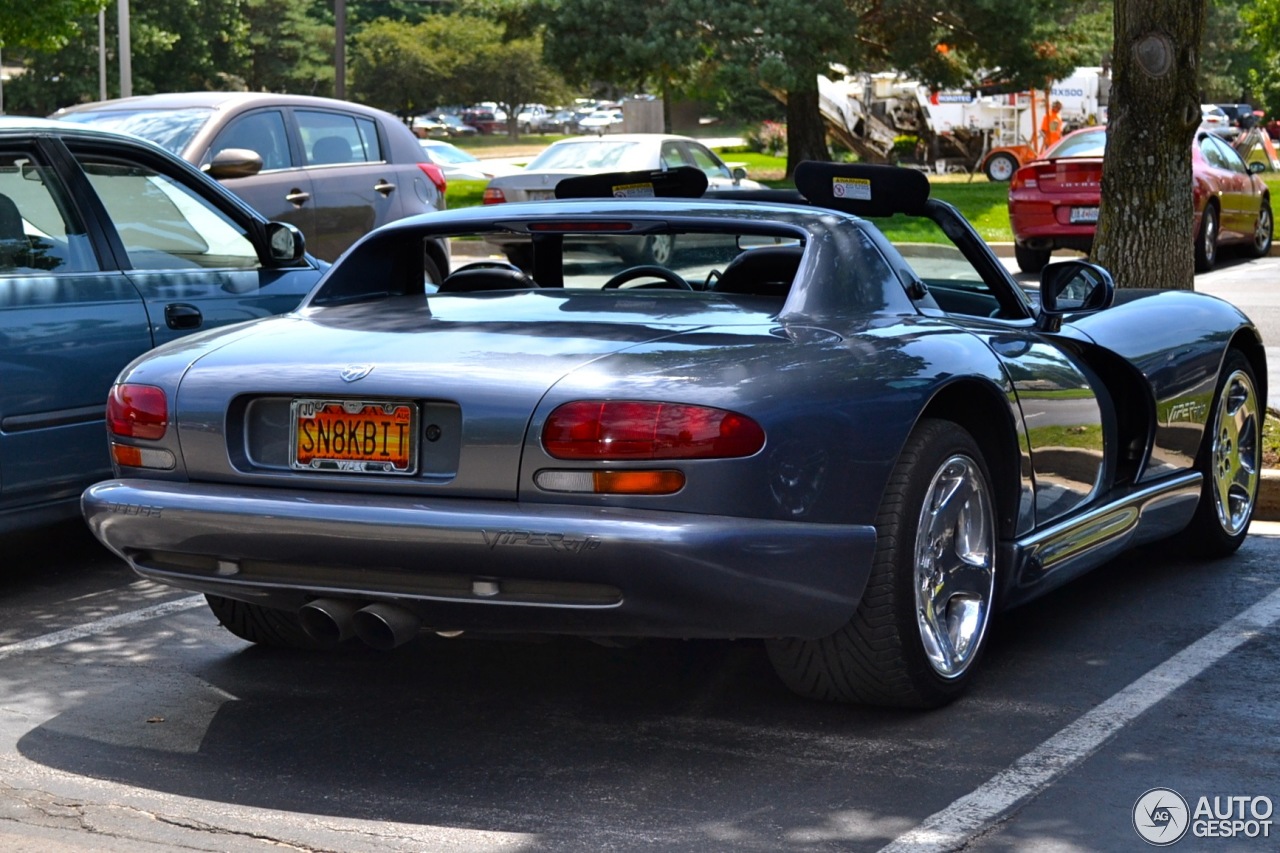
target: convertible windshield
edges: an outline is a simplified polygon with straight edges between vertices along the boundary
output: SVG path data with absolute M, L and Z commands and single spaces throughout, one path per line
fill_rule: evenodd
M 193 137 L 208 120 L 214 111 L 209 108 L 184 108 L 167 110 L 91 110 L 72 112 L 59 117 L 63 120 L 129 133 L 150 140 L 176 154 L 181 154 Z
M 551 145 L 527 165 L 526 171 L 574 168 L 624 170 L 634 167 L 627 160 L 633 153 L 637 155 L 643 153 L 638 143 L 630 141 L 612 140 L 585 140 Z

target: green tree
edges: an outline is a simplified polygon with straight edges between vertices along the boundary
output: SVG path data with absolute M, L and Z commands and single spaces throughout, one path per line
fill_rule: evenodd
M 1248 74 L 1248 84 L 1258 104 L 1272 113 L 1280 112 L 1280 0 L 1253 0 L 1240 8 L 1240 15 L 1254 46 L 1253 57 Z
M 307 10 L 292 0 L 243 0 L 241 11 L 247 24 L 246 53 L 242 74 L 247 90 L 331 96 L 334 90 L 334 27 L 321 16 Z
M 86 20 L 96 20 L 97 12 L 107 6 L 107 0 L 41 0 L 37 3 L 30 0 L 0 0 L 0 49 L 27 48 L 35 50 L 55 50 L 60 49 L 79 36 Z
M 697 76 L 700 64 L 711 56 L 705 21 L 721 15 L 711 7 L 703 8 L 701 0 L 655 0 L 641 5 L 630 0 L 543 0 L 542 14 L 546 16 L 545 51 L 548 60 L 569 82 L 584 87 L 600 81 L 630 92 L 647 90 L 651 82 L 664 97 L 664 106 L 669 107 L 673 95 L 685 90 Z
M 1092 251 L 1092 259 L 1109 268 L 1119 286 L 1190 289 L 1193 285 L 1193 209 L 1190 146 L 1199 122 L 1199 52 L 1206 19 L 1206 0 L 1115 0 L 1113 79 L 1108 122 L 1108 145 L 1103 167 L 1100 216 Z
M 566 88 L 562 78 L 543 61 L 543 46 L 540 37 L 531 37 L 485 45 L 472 59 L 460 68 L 459 72 L 471 81 L 471 100 L 477 100 L 482 96 L 495 101 L 508 117 L 508 133 L 514 139 L 518 134 L 518 114 L 522 107 L 535 103 L 556 102 L 566 97 Z
M 153 0 L 131 5 L 131 30 L 133 89 L 135 94 L 191 90 L 220 90 L 242 88 L 247 24 L 239 10 L 239 0 Z M 75 34 L 56 51 L 29 54 L 26 72 L 6 86 L 6 110 L 41 116 L 66 105 L 98 99 L 97 15 L 75 21 Z M 117 15 L 105 17 L 108 58 L 108 97 L 118 96 Z
M 706 43 L 713 46 L 720 61 L 753 69 L 759 84 L 776 94 L 786 105 L 788 144 L 788 175 L 801 160 L 830 160 L 823 120 L 819 108 L 818 76 L 831 74 L 831 66 L 837 63 L 856 68 L 867 57 L 859 15 L 873 4 L 865 0 L 697 0 Z
M 1246 8 L 1254 5 L 1256 0 L 1219 0 L 1209 5 L 1201 51 L 1201 98 L 1208 103 L 1249 101 L 1250 71 L 1257 55 L 1257 46 L 1249 29 L 1246 17 Z

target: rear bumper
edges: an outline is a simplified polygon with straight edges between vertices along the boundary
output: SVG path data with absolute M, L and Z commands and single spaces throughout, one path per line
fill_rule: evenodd
M 664 512 L 474 500 L 431 500 L 121 479 L 97 484 L 83 493 L 82 510 L 94 534 L 143 576 L 188 589 L 291 610 L 318 596 L 394 602 L 415 611 L 427 626 L 440 630 L 528 631 L 596 635 L 708 637 L 825 636 L 848 621 L 866 585 L 877 538 L 873 526 L 820 524 Z

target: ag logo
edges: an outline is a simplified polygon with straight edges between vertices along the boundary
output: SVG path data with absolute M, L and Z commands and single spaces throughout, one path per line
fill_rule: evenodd
M 1166 788 L 1153 788 L 1144 793 L 1134 805 L 1132 817 L 1134 828 L 1144 841 L 1156 846 L 1166 846 L 1174 844 L 1185 835 L 1189 826 L 1189 810 L 1186 800 L 1174 790 Z

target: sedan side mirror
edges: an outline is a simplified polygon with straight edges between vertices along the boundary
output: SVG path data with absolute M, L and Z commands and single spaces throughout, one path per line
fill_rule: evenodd
M 246 177 L 258 174 L 263 169 L 263 159 L 255 150 L 236 148 L 228 148 L 220 151 L 215 155 L 206 170 L 212 178 L 219 179 Z
M 1067 261 L 1047 265 L 1042 271 L 1040 287 L 1040 311 L 1036 325 L 1045 332 L 1056 332 L 1060 330 L 1063 316 L 1067 314 L 1086 314 L 1104 310 L 1113 304 L 1115 296 L 1115 285 L 1109 273 L 1100 266 L 1082 261 Z
M 738 184 L 747 177 L 747 172 L 745 168 L 740 166 L 732 168 L 731 174 L 734 185 Z
M 266 225 L 266 233 L 268 241 L 269 261 L 272 266 L 286 266 L 299 260 L 305 252 L 305 239 L 301 231 L 294 225 L 288 223 L 272 221 Z

